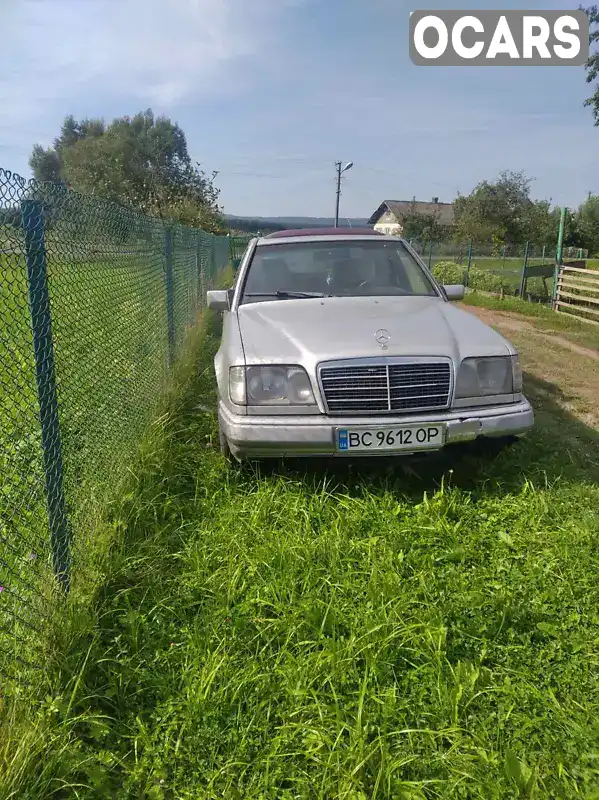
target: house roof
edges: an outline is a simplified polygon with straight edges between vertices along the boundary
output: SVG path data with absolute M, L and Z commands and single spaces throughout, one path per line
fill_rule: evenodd
M 438 215 L 440 224 L 447 225 L 452 225 L 454 222 L 454 208 L 452 203 L 441 203 L 417 201 L 412 200 L 408 201 L 385 200 L 381 204 L 369 219 L 368 224 L 374 225 L 386 211 L 390 211 L 399 222 L 403 216 L 414 211 L 421 214 L 433 214 Z

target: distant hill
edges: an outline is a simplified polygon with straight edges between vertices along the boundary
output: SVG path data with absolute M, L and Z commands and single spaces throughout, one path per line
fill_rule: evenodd
M 334 217 L 247 217 L 232 215 L 226 215 L 227 224 L 234 229 L 252 232 L 270 232 L 292 228 L 330 227 L 334 225 Z M 367 218 L 339 218 L 339 227 L 358 227 L 367 225 Z

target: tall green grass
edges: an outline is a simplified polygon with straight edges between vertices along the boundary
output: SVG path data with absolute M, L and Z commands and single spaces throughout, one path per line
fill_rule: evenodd
M 47 264 L 49 281 L 66 496 L 71 533 L 73 570 L 84 578 L 89 549 L 93 551 L 96 511 L 115 490 L 147 426 L 155 416 L 168 373 L 169 364 L 164 257 L 159 247 L 146 252 L 133 245 L 127 250 L 108 244 L 104 252 L 96 252 L 95 260 L 81 257 L 82 242 L 72 239 L 51 243 Z M 56 602 L 48 528 L 37 392 L 24 254 L 17 247 L 0 257 L 0 674 L 5 692 L 11 684 L 33 681 L 44 662 L 45 632 L 50 625 L 50 609 Z M 173 264 L 175 348 L 179 348 L 201 300 L 210 265 L 210 244 L 196 260 L 197 248 L 176 239 Z
M 230 468 L 217 452 L 212 361 L 219 330 L 213 320 L 188 356 L 182 384 L 148 438 L 126 494 L 114 505 L 107 525 L 120 532 L 105 566 L 106 575 L 92 618 L 72 618 L 66 634 L 69 645 L 59 669 L 48 669 L 47 694 L 30 754 L 19 749 L 18 763 L 9 763 L 5 745 L 0 797 L 262 798 L 419 798 L 595 797 L 599 789 L 599 565 L 597 547 L 599 508 L 598 435 L 560 409 L 560 388 L 526 375 L 526 390 L 537 407 L 537 426 L 529 439 L 500 453 L 474 447 L 447 452 L 442 460 L 404 466 L 394 461 Z

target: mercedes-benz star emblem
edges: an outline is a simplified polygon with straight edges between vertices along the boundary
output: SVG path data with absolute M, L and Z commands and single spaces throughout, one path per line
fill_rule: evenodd
M 385 329 L 378 329 L 375 334 L 375 339 L 382 349 L 386 349 L 388 342 L 391 337 L 389 332 Z

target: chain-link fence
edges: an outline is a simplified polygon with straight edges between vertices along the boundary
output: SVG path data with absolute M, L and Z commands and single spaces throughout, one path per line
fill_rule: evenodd
M 412 241 L 411 245 L 438 278 L 447 283 L 462 283 L 471 288 L 492 292 L 510 294 L 541 301 L 550 302 L 553 296 L 556 255 L 556 248 L 549 245 L 539 246 L 528 243 L 521 245 L 502 245 L 473 243 L 435 242 L 423 243 Z
M 230 252 L 231 262 L 234 269 L 238 268 L 248 245 L 252 237 L 250 234 L 245 236 L 234 236 L 230 237 Z
M 192 325 L 215 276 L 230 260 L 228 238 L 142 216 L 119 206 L 58 187 L 29 181 L 0 169 L 0 687 L 10 679 L 31 680 L 30 670 L 44 665 L 40 651 L 45 621 L 58 585 L 68 590 L 74 565 L 88 535 L 91 510 L 126 472 L 126 466 L 158 408 L 167 377 L 187 328 Z

